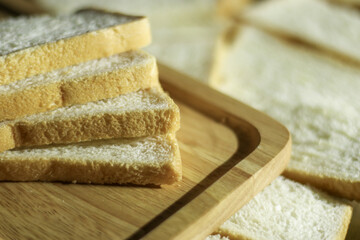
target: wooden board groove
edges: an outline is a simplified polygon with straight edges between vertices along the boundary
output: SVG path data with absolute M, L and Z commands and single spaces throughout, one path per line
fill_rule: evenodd
M 0 238 L 9 239 L 140 239 L 203 239 L 281 173 L 289 160 L 291 141 L 288 131 L 281 125 L 269 117 L 200 83 L 193 80 L 164 66 L 159 65 L 162 84 L 179 105 L 181 113 L 181 130 L 177 133 L 183 161 L 184 180 L 172 186 L 156 187 L 152 186 L 142 187 L 137 186 L 91 185 L 51 183 L 0 183 Z

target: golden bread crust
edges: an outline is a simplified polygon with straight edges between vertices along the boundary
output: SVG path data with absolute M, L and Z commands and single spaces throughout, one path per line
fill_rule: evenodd
M 54 42 L 52 42 L 18 51 L 4 56 L 0 56 L 0 85 L 7 84 L 18 80 L 47 72 L 68 66 L 91 60 L 110 56 L 114 54 L 140 48 L 148 45 L 151 41 L 151 36 L 149 23 L 147 18 L 140 18 L 131 22 L 91 32 Z
M 158 85 L 158 74 L 155 57 L 152 60 L 145 64 L 114 70 L 116 71 L 102 73 L 73 79 L 70 81 L 50 83 L 43 85 L 29 88 L 9 94 L 4 94 L 0 95 L 0 121 L 6 120 L 10 120 L 33 114 L 47 111 L 62 107 L 85 103 L 114 97 L 123 94 L 153 87 Z

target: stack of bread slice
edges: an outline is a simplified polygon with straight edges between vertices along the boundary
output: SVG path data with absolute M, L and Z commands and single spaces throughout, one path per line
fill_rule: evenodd
M 180 119 L 179 110 L 173 101 L 162 89 L 158 80 L 158 73 L 155 58 L 147 53 L 138 49 L 150 43 L 151 37 L 149 24 L 146 18 L 93 10 L 87 10 L 72 15 L 24 17 L 9 19 L 0 23 L 0 116 L 0 181 L 59 181 L 84 183 L 117 184 L 129 183 L 140 184 L 171 184 L 181 179 L 181 162 L 175 133 L 179 129 Z

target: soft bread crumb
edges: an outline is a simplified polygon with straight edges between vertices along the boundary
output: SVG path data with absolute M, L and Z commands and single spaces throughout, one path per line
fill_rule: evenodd
M 228 236 L 232 239 L 262 239 L 266 240 L 291 239 L 344 239 L 351 216 L 352 209 L 349 205 L 322 192 L 314 188 L 297 183 L 280 176 L 223 224 L 218 230 L 221 235 Z

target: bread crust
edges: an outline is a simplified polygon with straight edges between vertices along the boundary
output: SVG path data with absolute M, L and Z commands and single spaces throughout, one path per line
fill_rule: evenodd
M 59 40 L 55 42 L 51 42 L 17 51 L 0 57 L 0 85 L 7 84 L 25 78 L 51 71 L 57 69 L 87 61 L 100 58 L 127 51 L 140 48 L 148 45 L 151 41 L 151 36 L 149 22 L 147 18 L 143 17 L 138 17 L 131 22 L 79 35 L 69 38 Z
M 212 86 L 217 87 L 221 84 L 222 80 L 222 76 L 221 71 L 225 62 L 226 57 L 230 47 L 227 42 L 228 35 L 227 37 L 228 32 L 224 31 L 217 36 L 213 52 L 212 60 L 211 65 L 209 72 L 208 79 L 208 83 Z
M 352 215 L 353 211 L 353 207 L 351 206 L 347 206 L 346 209 L 345 213 L 342 220 L 342 224 L 336 237 L 335 236 L 335 240 L 342 240 L 346 238 L 346 235 L 348 230 Z
M 284 176 L 299 182 L 312 185 L 328 192 L 337 196 L 344 197 L 349 199 L 360 200 L 360 180 L 350 180 L 324 176 L 320 175 L 316 175 L 306 172 L 300 170 L 287 168 L 283 174 Z
M 345 239 L 352 215 L 353 210 L 351 206 L 347 205 L 349 206 L 346 206 L 346 209 L 342 218 L 342 222 L 339 230 L 337 234 L 334 239 L 335 240 L 341 240 Z M 241 233 L 232 232 L 231 230 L 227 229 L 219 229 L 215 231 L 215 234 L 220 234 L 221 236 L 225 236 L 231 238 L 229 239 L 244 240 L 253 240 L 256 239 L 250 236 L 249 237 L 239 234 Z
M 166 184 L 172 184 L 174 183 L 182 180 L 182 163 L 181 158 L 179 145 L 174 133 L 172 133 L 167 135 L 167 141 L 170 143 L 173 155 L 173 156 L 174 161 L 173 161 L 165 168 L 168 169 L 166 176 L 167 182 Z
M 139 91 L 137 90 L 155 87 L 158 83 L 158 73 L 155 58 L 152 57 L 147 63 L 130 67 L 118 69 L 114 71 L 76 78 L 70 80 L 62 81 L 20 90 L 11 94 L 4 94 L 0 95 L 0 121 L 6 120 L 10 120 L 33 114 L 47 111 L 62 107 L 96 101 L 108 98 L 112 98 L 124 93 Z
M 15 148 L 16 145 L 15 142 L 12 128 L 10 126 L 4 125 L 0 125 L 0 152 L 2 152 L 9 149 Z
M 161 109 L 151 109 L 140 111 L 134 111 L 114 113 L 104 113 L 96 115 L 85 115 L 81 117 L 73 118 L 63 118 L 59 120 L 33 122 L 31 121 L 13 121 L 3 122 L 0 126 L 0 131 L 1 135 L 0 140 L 1 151 L 9 150 L 15 147 L 32 146 L 36 146 L 52 144 L 71 143 L 101 139 L 120 138 L 128 138 L 149 136 L 156 135 L 163 135 L 168 133 L 177 131 L 180 127 L 180 116 L 179 109 L 170 97 L 166 95 L 166 100 L 168 104 L 169 108 Z
M 160 166 L 153 166 L 149 164 L 141 164 L 131 165 L 116 161 L 115 162 L 103 161 L 84 160 L 68 159 L 64 160 L 56 158 L 40 159 L 12 159 L 0 159 L 0 181 L 57 181 L 79 183 L 110 184 L 121 184 L 130 183 L 142 185 L 151 184 L 159 185 L 164 184 L 172 184 L 181 180 L 182 175 L 181 168 L 181 162 L 177 140 L 173 137 L 164 137 L 165 141 L 158 144 L 170 144 L 172 153 L 168 164 Z

